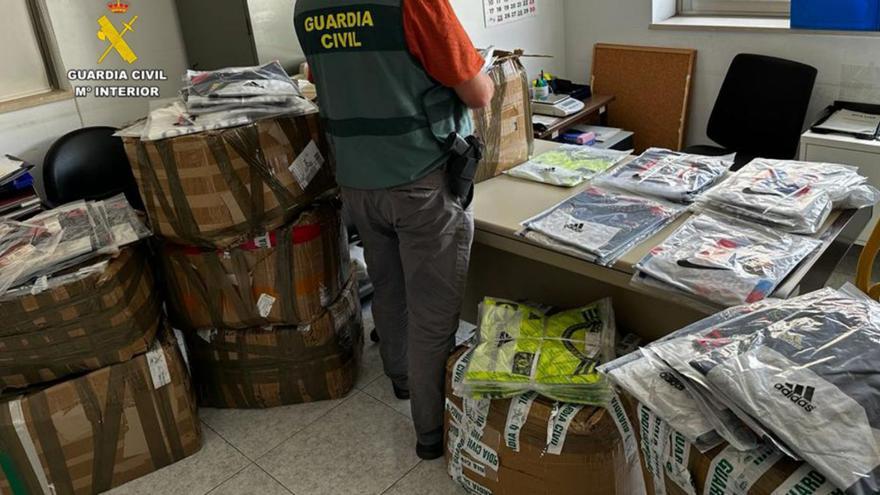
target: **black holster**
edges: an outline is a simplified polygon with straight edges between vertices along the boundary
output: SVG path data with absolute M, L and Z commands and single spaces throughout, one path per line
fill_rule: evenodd
M 452 194 L 459 199 L 465 209 L 469 206 L 473 199 L 474 189 L 474 180 L 479 164 L 483 157 L 484 145 L 478 137 L 472 135 L 464 138 L 457 133 L 452 133 L 447 137 L 446 146 L 450 156 L 446 169 L 448 185 Z

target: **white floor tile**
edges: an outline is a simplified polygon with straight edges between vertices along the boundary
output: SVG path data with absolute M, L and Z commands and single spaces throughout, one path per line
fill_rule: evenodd
M 203 447 L 198 453 L 177 463 L 144 477 L 117 488 L 108 493 L 112 495 L 154 495 L 158 493 L 172 493 L 176 495 L 203 495 L 220 485 L 249 464 L 249 460 L 209 428 L 203 427 Z
M 409 400 L 401 400 L 397 399 L 393 392 L 392 383 L 390 379 L 383 375 L 378 378 L 364 388 L 364 392 L 392 408 L 408 418 L 412 419 L 411 409 Z
M 467 493 L 464 488 L 449 477 L 445 461 L 441 459 L 431 461 L 423 461 L 414 469 L 385 492 L 385 495 L 463 495 Z
M 363 393 L 359 393 L 257 461 L 259 465 L 295 494 L 310 495 L 378 494 L 409 472 L 418 462 L 415 452 L 415 435 L 411 422 L 382 403 Z
M 251 465 L 223 484 L 210 492 L 210 495 L 292 495 L 289 491 L 256 465 Z
M 200 418 L 221 436 L 251 460 L 255 460 L 280 444 L 340 404 L 343 400 L 325 401 L 259 410 L 200 409 Z

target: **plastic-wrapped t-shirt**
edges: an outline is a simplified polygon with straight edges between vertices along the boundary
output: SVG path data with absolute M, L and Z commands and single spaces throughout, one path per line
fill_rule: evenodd
M 628 191 L 663 198 L 671 201 L 689 203 L 714 184 L 723 176 L 733 163 L 733 156 L 713 157 L 688 154 L 660 148 L 650 148 L 637 158 L 597 177 L 594 183 Z
M 866 184 L 867 179 L 859 174 L 855 168 L 836 164 L 801 162 L 763 159 L 756 159 L 716 187 L 710 190 L 699 199 L 697 204 L 796 233 L 814 234 L 818 231 L 834 207 L 843 208 L 858 208 L 873 205 L 880 199 L 880 192 Z
M 16 222 L 5 220 L 0 222 L 0 295 L 4 294 L 7 290 L 32 271 L 54 253 L 62 237 L 63 232 L 58 224 L 48 225 Z
M 198 71 L 188 70 L 185 77 L 185 86 L 190 94 L 220 100 L 227 98 L 243 98 L 257 96 L 301 96 L 298 87 L 292 80 L 278 61 L 274 61 L 261 66 L 224 68 L 213 71 Z
M 744 413 L 758 420 L 789 446 L 801 457 L 847 493 L 862 495 L 880 493 L 880 371 L 876 365 L 880 360 L 880 304 L 850 292 L 855 288 L 844 291 L 826 291 L 823 298 L 805 298 L 801 307 L 782 318 L 768 318 L 760 328 L 744 338 L 738 338 L 689 359 L 690 365 L 705 377 L 706 384 L 717 393 L 735 402 Z
M 558 186 L 575 187 L 594 175 L 606 171 L 630 156 L 628 151 L 608 150 L 576 145 L 563 145 L 557 149 L 551 150 L 534 157 L 525 163 L 506 171 L 508 175 L 519 178 Z
M 727 306 L 756 302 L 769 296 L 791 271 L 821 244 L 819 240 L 784 233 L 768 228 L 714 215 L 701 214 L 689 218 L 680 228 L 636 265 L 636 269 L 666 284 L 712 302 Z M 640 280 L 638 274 L 633 282 Z
M 595 187 L 590 187 L 547 211 L 523 223 L 524 227 L 595 256 L 598 264 L 610 266 L 631 248 L 660 231 L 685 211 L 685 207 L 658 199 L 652 199 Z

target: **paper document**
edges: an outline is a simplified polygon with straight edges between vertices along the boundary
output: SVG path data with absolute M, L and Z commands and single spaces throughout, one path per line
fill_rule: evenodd
M 533 114 L 532 120 L 534 124 L 542 124 L 549 127 L 554 125 L 561 120 L 560 118 L 535 114 Z
M 880 115 L 871 114 L 843 109 L 836 112 L 822 124 L 815 126 L 815 129 L 835 132 L 874 135 L 880 125 Z
M 0 178 L 4 178 L 20 171 L 24 163 L 18 160 L 13 159 L 6 156 L 0 155 Z

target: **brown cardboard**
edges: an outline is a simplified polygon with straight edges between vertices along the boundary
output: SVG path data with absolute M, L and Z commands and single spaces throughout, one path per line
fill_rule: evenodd
M 347 278 L 350 262 L 347 241 L 338 206 L 328 202 L 313 206 L 292 223 L 280 229 L 233 249 L 219 251 L 166 244 L 163 249 L 162 264 L 169 291 L 169 310 L 175 328 L 190 330 L 209 329 L 243 329 L 273 325 L 292 326 L 306 323 L 320 316 L 324 309 L 338 297 Z
M 796 461 L 782 455 L 779 459 L 767 464 L 766 471 L 751 484 L 742 491 L 735 491 L 746 495 L 808 495 L 822 492 L 837 495 L 843 495 L 843 492 L 831 486 L 826 478 L 802 461 Z M 729 445 L 725 443 L 703 453 L 680 437 L 679 442 L 679 454 L 687 450 L 687 471 L 694 493 L 720 494 L 733 493 L 732 481 L 727 474 L 730 468 L 723 460 L 728 454 Z M 680 484 L 688 481 L 676 482 L 671 475 L 664 473 L 656 480 L 647 466 L 645 450 L 641 428 L 634 428 L 640 448 L 640 461 L 648 495 L 655 495 L 659 492 L 655 487 L 655 482 L 662 485 L 667 495 L 688 495 L 688 491 Z M 626 396 L 624 400 L 627 406 L 627 412 L 634 424 L 638 424 L 638 404 L 632 397 Z M 671 434 L 669 443 L 668 456 L 673 459 L 675 436 Z M 711 472 L 716 458 L 718 462 L 714 468 L 717 472 Z
M 363 326 L 356 279 L 352 277 L 342 294 L 320 317 L 309 324 L 298 327 L 255 328 L 244 330 L 211 330 L 188 334 L 195 383 L 201 405 L 209 407 L 230 408 L 266 408 L 308 402 L 341 398 L 353 388 L 363 348 Z
M 161 320 L 161 299 L 155 287 L 152 269 L 143 246 L 123 249 L 117 257 L 109 261 L 104 271 L 49 288 L 35 295 L 25 291 L 13 291 L 0 298 L 0 373 L 0 391 L 7 388 L 21 388 L 62 378 L 69 375 L 86 372 L 129 360 L 136 355 L 144 353 L 152 344 Z
M 486 146 L 485 152 L 475 177 L 475 182 L 481 182 L 489 179 L 528 160 L 533 151 L 534 135 L 531 119 L 531 102 L 529 90 L 529 78 L 519 59 L 523 52 L 508 53 L 495 50 L 498 58 L 488 73 L 495 85 L 495 95 L 487 108 L 471 112 L 475 128 L 475 134 L 483 140 Z
M 178 461 L 197 452 L 201 445 L 200 425 L 188 374 L 177 344 L 167 331 L 150 354 L 142 354 L 127 362 L 100 369 L 89 374 L 19 396 L 0 399 L 0 493 L 17 495 L 50 493 L 83 495 L 103 492 Z
M 598 495 L 606 494 L 635 495 L 645 493 L 638 462 L 627 462 L 623 440 L 615 423 L 607 409 L 585 406 L 574 418 L 569 427 L 561 455 L 546 453 L 548 426 L 555 403 L 539 396 L 531 407 L 528 418 L 520 432 L 519 452 L 509 449 L 503 439 L 511 400 L 492 400 L 481 441 L 498 453 L 499 469 L 487 468 L 485 477 L 465 467 L 462 471 L 464 476 L 495 495 L 555 495 L 588 493 Z M 452 392 L 452 370 L 464 350 L 460 349 L 450 359 L 447 366 L 447 400 L 463 412 L 463 401 Z M 448 407 L 445 422 L 447 464 L 453 460 L 453 452 L 450 446 L 450 428 L 455 425 Z M 473 458 L 464 452 L 465 457 Z
M 178 243 L 208 247 L 226 248 L 280 227 L 294 218 L 297 212 L 320 195 L 335 186 L 329 147 L 317 114 L 297 117 L 286 116 L 263 120 L 250 125 L 148 142 L 135 138 L 124 138 L 125 148 L 154 230 L 157 235 Z M 299 184 L 290 169 L 295 161 L 311 142 L 316 143 L 326 163 L 306 185 Z

